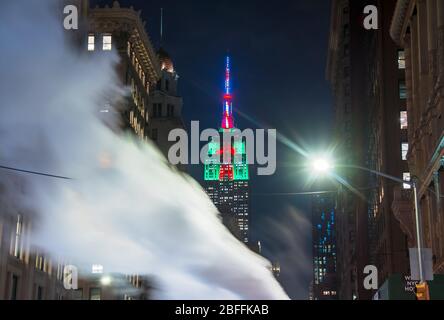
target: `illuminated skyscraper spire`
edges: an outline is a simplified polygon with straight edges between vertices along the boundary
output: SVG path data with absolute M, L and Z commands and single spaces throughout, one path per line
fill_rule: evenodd
M 230 58 L 228 55 L 226 58 L 226 63 L 225 86 L 225 92 L 223 100 L 223 115 L 221 127 L 223 129 L 233 129 L 234 127 L 234 121 L 232 111 L 232 106 L 231 83 L 231 75 Z
M 239 132 L 235 130 L 233 116 L 230 57 L 226 56 L 225 81 L 223 96 L 223 107 L 222 122 L 220 128 L 220 139 L 210 141 L 208 151 L 209 156 L 205 161 L 204 177 L 205 181 L 205 190 L 221 214 L 224 223 L 233 234 L 242 242 L 248 243 L 249 239 L 249 210 L 250 206 L 249 185 L 249 173 L 246 143 Z M 234 141 L 224 141 L 226 132 L 230 132 L 229 136 L 234 136 Z

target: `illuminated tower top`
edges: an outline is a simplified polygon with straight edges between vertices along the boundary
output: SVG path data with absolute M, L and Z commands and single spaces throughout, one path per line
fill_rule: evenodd
M 223 97 L 223 115 L 220 130 L 222 132 L 228 131 L 234 134 L 236 139 L 229 147 L 221 146 L 220 141 L 211 141 L 209 145 L 208 155 L 212 157 L 205 160 L 205 181 L 245 181 L 249 180 L 249 173 L 247 159 L 246 142 L 239 138 L 239 134 L 234 133 L 234 122 L 232 110 L 231 78 L 230 69 L 230 58 L 226 57 L 225 84 L 225 91 Z M 229 157 L 224 157 L 228 153 L 232 155 Z M 230 159 L 229 161 L 224 159 Z
M 223 115 L 221 127 L 223 129 L 233 129 L 234 127 L 234 121 L 232 111 L 232 105 L 231 82 L 231 75 L 230 58 L 228 55 L 226 58 L 225 87 L 225 93 L 223 99 Z

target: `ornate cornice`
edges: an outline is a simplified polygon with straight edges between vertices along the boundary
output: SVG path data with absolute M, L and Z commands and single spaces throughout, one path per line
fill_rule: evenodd
M 145 29 L 145 22 L 142 21 L 141 16 L 141 11 L 135 11 L 133 7 L 127 8 L 122 8 L 115 0 L 113 7 L 104 6 L 104 8 L 96 7 L 89 10 L 89 15 L 90 25 L 92 29 L 111 33 L 115 31 L 119 31 L 128 32 L 130 38 L 139 54 L 142 66 L 146 74 L 150 76 L 150 82 L 155 82 L 160 78 L 161 72 L 160 64 L 150 39 Z
M 412 0 L 398 0 L 395 10 L 391 25 L 390 32 L 390 34 L 393 39 L 398 45 L 402 45 L 402 40 L 401 38 L 405 20 L 407 16 L 409 5 L 411 1 Z

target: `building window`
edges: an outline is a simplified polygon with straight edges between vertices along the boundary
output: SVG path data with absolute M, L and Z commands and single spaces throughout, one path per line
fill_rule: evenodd
M 168 104 L 167 109 L 167 116 L 170 117 L 174 117 L 174 105 Z
M 103 49 L 104 51 L 108 51 L 112 50 L 112 36 L 110 35 L 104 35 L 103 38 Z
M 23 225 L 22 216 L 20 215 L 17 216 L 16 229 L 14 243 L 14 248 L 13 255 L 18 259 L 22 258 L 21 257 L 22 245 L 22 239 Z
M 157 118 L 162 117 L 162 104 L 153 104 L 153 118 Z
M 58 262 L 57 269 L 57 277 L 56 275 L 57 280 L 62 281 L 63 281 L 64 277 L 64 272 L 63 274 L 65 266 L 63 264 L 59 263 Z
M 402 153 L 402 160 L 407 160 L 407 156 L 409 148 L 409 144 L 407 143 L 402 143 L 401 149 Z
M 101 300 L 101 289 L 99 288 L 90 288 L 90 300 Z
M 41 286 L 37 286 L 36 300 L 43 300 L 43 287 Z
M 95 49 L 95 36 L 93 35 L 89 35 L 88 38 L 88 51 L 94 51 Z
M 409 182 L 411 181 L 411 174 L 408 172 L 404 173 L 403 174 L 403 180 Z M 406 189 L 411 189 L 411 185 L 406 183 L 404 185 L 403 183 L 403 188 Z
M 78 289 L 73 291 L 73 300 L 83 300 L 83 288 L 78 288 Z
M 165 90 L 168 91 L 169 91 L 169 80 L 166 80 L 165 83 Z
M 345 24 L 343 27 L 343 34 L 344 38 L 347 38 L 348 37 L 350 33 L 350 29 L 348 24 Z
M 407 90 L 405 81 L 400 81 L 399 84 L 399 95 L 400 99 L 406 99 L 407 97 Z
M 11 289 L 10 294 L 11 292 L 10 299 L 11 300 L 17 300 L 18 286 L 19 279 L 18 276 L 14 275 L 12 275 L 11 284 Z
M 401 111 L 400 114 L 400 118 L 401 130 L 404 130 L 408 128 L 408 116 L 407 111 Z
M 405 51 L 403 50 L 399 50 L 398 53 L 398 68 L 400 69 L 404 69 L 406 68 L 405 55 Z
M 46 258 L 42 255 L 41 254 L 37 254 L 36 256 L 35 267 L 38 270 L 43 272 L 47 272 L 47 262 Z
M 96 264 L 92 266 L 92 274 L 103 274 L 104 269 L 102 265 Z

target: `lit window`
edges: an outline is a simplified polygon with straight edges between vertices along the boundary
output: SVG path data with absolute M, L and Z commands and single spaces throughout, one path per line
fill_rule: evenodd
M 400 99 L 406 99 L 407 97 L 407 90 L 405 81 L 400 81 L 399 84 L 399 95 Z
M 21 258 L 22 244 L 22 232 L 23 224 L 21 215 L 18 215 L 17 217 L 16 228 L 14 245 L 14 249 L 13 254 L 16 258 L 20 259 Z
M 405 53 L 404 50 L 399 50 L 398 53 L 398 68 L 401 69 L 405 69 L 406 67 L 405 57 Z
M 101 300 L 101 289 L 99 288 L 90 288 L 90 300 Z
M 92 274 L 103 274 L 103 266 L 101 265 L 96 264 L 92 265 Z
M 93 35 L 89 35 L 88 38 L 88 51 L 94 51 L 95 49 L 95 36 Z
M 404 173 L 403 174 L 403 180 L 408 182 L 411 181 L 411 174 L 408 172 Z M 406 189 L 411 189 L 411 185 L 406 183 L 404 185 L 403 183 L 403 188 Z
M 409 148 L 409 144 L 407 143 L 402 143 L 402 148 L 401 146 L 402 154 L 402 160 L 407 160 L 407 156 Z
M 104 51 L 108 51 L 112 50 L 112 36 L 110 35 L 104 35 L 103 38 L 103 49 Z
M 407 129 L 408 127 L 408 116 L 407 111 L 401 111 L 400 114 L 400 120 L 401 126 L 401 130 Z

